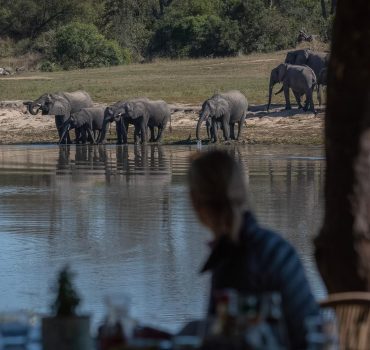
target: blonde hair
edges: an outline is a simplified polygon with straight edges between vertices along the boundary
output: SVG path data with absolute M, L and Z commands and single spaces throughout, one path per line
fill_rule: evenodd
M 194 205 L 200 207 L 205 207 L 210 214 L 212 220 L 217 225 L 226 231 L 222 233 L 229 235 L 233 240 L 237 241 L 243 213 L 247 206 L 247 194 L 244 176 L 241 166 L 225 151 L 215 150 L 211 151 L 202 153 L 192 159 L 188 173 L 188 179 L 190 190 Z

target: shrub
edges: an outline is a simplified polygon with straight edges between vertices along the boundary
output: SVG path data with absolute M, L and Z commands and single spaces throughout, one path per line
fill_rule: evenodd
M 65 69 L 94 67 L 116 65 L 124 63 L 124 59 L 121 48 L 119 46 L 114 40 L 107 40 L 104 36 L 100 34 L 97 28 L 93 24 L 71 23 L 62 27 L 56 32 L 55 39 L 54 59 L 58 63 Z
M 253 47 L 253 51 L 263 51 L 261 52 L 280 50 L 286 49 L 290 47 L 294 47 L 296 43 L 297 34 L 299 30 L 295 22 L 288 18 L 281 15 L 275 8 L 265 10 L 259 24 L 261 28 L 260 35 L 256 37 L 255 45 Z
M 58 65 L 53 62 L 47 60 L 42 62 L 41 63 L 39 66 L 39 70 L 43 71 L 44 72 L 53 72 L 58 70 L 61 68 Z
M 14 54 L 14 43 L 11 39 L 7 38 L 3 39 L 0 38 L 0 57 L 6 57 L 10 56 Z
M 150 50 L 151 54 L 162 56 L 181 57 L 222 56 L 233 55 L 239 50 L 240 33 L 236 22 L 228 19 L 223 20 L 219 17 L 214 15 L 198 15 L 179 18 L 173 20 L 171 19 L 162 22 L 157 29 L 151 43 Z

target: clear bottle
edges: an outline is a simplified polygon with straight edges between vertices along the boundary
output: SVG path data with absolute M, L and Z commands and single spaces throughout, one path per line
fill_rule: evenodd
M 103 323 L 98 330 L 98 350 L 108 350 L 122 346 L 128 343 L 132 337 L 134 325 L 133 321 L 130 316 L 130 299 L 127 295 L 121 294 L 114 295 L 109 295 L 105 297 L 105 303 L 107 311 Z

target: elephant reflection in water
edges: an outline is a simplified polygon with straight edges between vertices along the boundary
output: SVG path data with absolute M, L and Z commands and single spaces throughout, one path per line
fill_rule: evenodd
M 68 143 L 67 145 L 63 145 L 59 146 L 59 154 L 56 167 L 59 171 L 60 170 L 66 169 L 69 164 L 70 160 L 70 146 Z
M 138 145 L 135 144 L 133 148 L 133 158 L 130 159 L 130 154 L 129 149 L 132 149 L 127 145 L 117 145 L 116 149 L 117 165 L 117 170 L 126 172 L 128 176 L 131 172 L 132 174 L 140 172 L 164 170 L 166 166 L 165 155 L 164 150 L 162 145 L 155 144 L 151 145 L 140 144 Z
M 86 164 L 87 161 L 91 166 L 101 165 L 106 163 L 108 157 L 107 156 L 106 148 L 102 145 L 97 145 L 83 144 L 85 145 L 80 145 L 76 146 L 76 149 L 75 162 L 77 166 L 80 163 Z
M 100 169 L 102 165 L 105 167 L 107 163 L 108 158 L 107 153 L 105 146 L 101 145 L 95 145 L 85 144 L 81 145 L 76 145 L 74 148 L 72 145 L 72 150 L 75 150 L 75 154 L 74 161 L 71 157 L 71 145 L 59 145 L 59 155 L 57 163 L 57 169 L 65 169 L 68 167 L 75 166 L 77 167 L 81 165 L 86 166 L 86 164 L 90 165 L 93 169 L 97 165 Z

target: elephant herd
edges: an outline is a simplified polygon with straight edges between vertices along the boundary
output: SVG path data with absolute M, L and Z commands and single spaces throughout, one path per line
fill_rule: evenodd
M 120 101 L 110 106 L 104 107 L 94 107 L 93 102 L 89 94 L 85 91 L 77 91 L 73 92 L 61 92 L 49 94 L 44 94 L 34 101 L 30 101 L 24 102 L 31 114 L 36 115 L 41 109 L 42 115 L 54 115 L 56 127 L 59 135 L 59 143 L 64 143 L 68 144 L 72 143 L 68 130 L 75 129 L 76 138 L 75 143 L 105 143 L 105 138 L 108 126 L 111 122 L 116 122 L 117 143 L 122 144 L 127 143 L 127 137 L 128 127 L 131 123 L 134 127 L 134 137 L 135 143 L 140 139 L 141 143 L 146 143 L 148 140 L 147 130 L 150 129 L 150 137 L 149 141 L 158 142 L 162 141 L 163 132 L 171 116 L 170 108 L 166 102 L 162 101 L 153 101 L 146 98 L 141 98 L 124 101 Z
M 285 104 L 285 109 L 291 109 L 289 90 L 291 89 L 298 105 L 298 107 L 315 112 L 313 100 L 313 92 L 316 87 L 317 91 L 317 96 L 319 104 L 321 105 L 322 99 L 320 87 L 327 84 L 327 66 L 329 57 L 328 53 L 322 52 L 315 52 L 308 49 L 302 49 L 288 52 L 284 63 L 280 64 L 271 71 L 269 87 L 269 94 L 267 110 L 269 110 L 271 102 L 273 86 L 277 83 L 282 83 L 282 88 L 274 94 L 277 94 L 284 90 Z M 301 98 L 303 95 L 307 98 L 303 107 L 301 103 Z
M 120 101 L 106 107 L 94 107 L 90 95 L 85 91 L 46 93 L 35 100 L 24 102 L 29 112 L 35 116 L 40 110 L 43 115 L 54 115 L 60 143 L 72 144 L 69 130 L 75 129 L 75 143 L 106 143 L 106 134 L 109 124 L 116 122 L 117 144 L 126 144 L 129 125 L 134 125 L 134 143 L 161 142 L 168 121 L 171 125 L 171 113 L 169 105 L 163 100 L 154 101 L 144 97 Z M 299 108 L 306 110 L 314 111 L 314 105 L 312 95 L 314 88 L 321 85 L 326 85 L 326 68 L 329 54 L 305 50 L 295 50 L 288 53 L 284 62 L 271 71 L 269 87 L 268 111 L 270 107 L 273 87 L 277 83 L 282 83 L 282 88 L 278 93 L 284 91 L 286 104 L 285 108 L 290 110 L 289 88 L 293 91 Z M 248 102 L 246 98 L 240 91 L 233 90 L 221 93 L 216 93 L 205 101 L 202 106 L 196 128 L 196 137 L 200 141 L 200 126 L 205 123 L 209 140 L 218 142 L 218 130 L 221 129 L 225 140 L 238 139 L 241 135 L 248 109 Z M 306 103 L 302 107 L 301 100 L 302 95 L 306 96 Z M 320 90 L 318 87 L 318 98 L 321 105 L 321 97 Z M 235 123 L 239 126 L 235 136 Z

